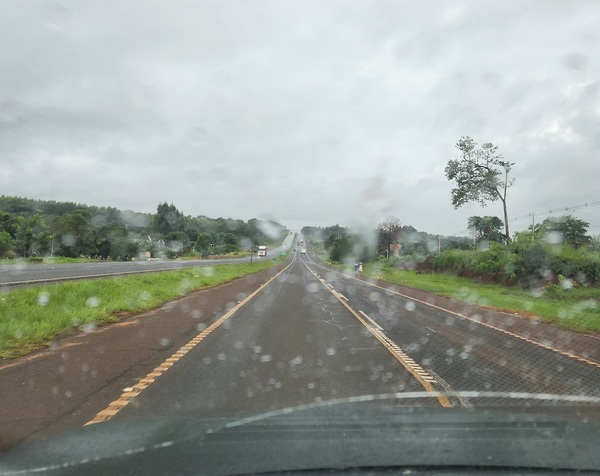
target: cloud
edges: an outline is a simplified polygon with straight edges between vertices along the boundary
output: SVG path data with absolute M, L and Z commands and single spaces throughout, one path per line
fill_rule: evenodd
M 450 184 L 443 175 L 445 163 L 456 155 L 454 145 L 462 135 L 496 143 L 506 158 L 516 163 L 509 210 L 515 218 L 537 208 L 597 200 L 598 109 L 600 4 L 581 1 L 575 9 L 561 1 L 509 2 L 440 1 L 427 4 L 400 1 L 262 2 L 181 1 L 176 4 L 108 1 L 96 3 L 69 1 L 35 7 L 22 2 L 10 2 L 0 20 L 2 68 L 0 72 L 0 188 L 7 194 L 81 202 L 151 212 L 165 199 L 189 215 L 225 216 L 248 219 L 261 214 L 271 216 L 290 226 L 376 223 L 390 213 L 421 230 L 448 234 L 462 231 L 470 214 L 502 214 L 498 203 L 482 209 L 474 204 L 455 211 L 450 204 Z

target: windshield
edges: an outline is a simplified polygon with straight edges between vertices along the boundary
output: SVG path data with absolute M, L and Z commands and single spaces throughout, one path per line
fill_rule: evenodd
M 600 225 L 599 160 L 600 4 L 594 1 L 473 2 L 337 1 L 26 2 L 6 0 L 0 18 L 0 386 L 0 472 L 52 469 L 156 451 L 172 462 L 171 448 L 199 438 L 202 449 L 222 444 L 232 452 L 262 441 L 252 461 L 233 457 L 206 465 L 208 473 L 228 473 L 235 459 L 248 472 L 359 467 L 498 466 L 600 470 L 593 446 L 600 445 Z M 283 456 L 302 441 L 308 458 Z M 17 451 L 29 445 L 40 450 L 28 459 Z M 159 462 L 148 455 L 145 469 L 158 471 Z M 424 453 L 416 447 L 419 440 L 437 450 Z M 552 443 L 578 450 L 553 451 Z

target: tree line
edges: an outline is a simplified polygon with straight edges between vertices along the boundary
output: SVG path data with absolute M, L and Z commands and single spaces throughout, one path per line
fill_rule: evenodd
M 390 258 L 397 255 L 401 256 L 424 257 L 440 249 L 469 249 L 470 243 L 468 238 L 435 235 L 420 231 L 409 225 L 401 225 L 400 220 L 393 216 L 389 216 L 375 228 L 371 230 L 356 230 L 338 225 L 323 227 L 306 226 L 302 229 L 302 233 L 311 243 L 321 243 L 328 254 L 329 260 L 339 262 L 370 261 L 383 258 Z
M 445 272 L 507 284 L 517 284 L 526 288 L 536 287 L 543 283 L 572 283 L 576 285 L 597 285 L 600 281 L 600 240 L 587 234 L 589 223 L 568 215 L 547 219 L 524 231 L 515 233 L 508 244 L 503 233 L 504 223 L 500 218 L 491 216 L 473 216 L 468 219 L 468 225 L 473 234 L 472 239 L 464 237 L 447 237 L 421 232 L 410 226 L 402 226 L 399 219 L 392 216 L 388 217 L 373 230 L 361 232 L 337 225 L 326 227 L 303 227 L 302 232 L 311 243 L 322 243 L 330 261 L 343 263 L 379 261 L 384 266 Z
M 259 245 L 270 244 L 287 231 L 281 224 L 271 221 L 267 222 L 254 219 L 246 221 L 228 218 L 191 217 L 183 214 L 174 204 L 159 203 L 155 214 L 119 210 L 112 207 L 100 207 L 67 202 L 37 200 L 3 195 L 0 199 L 0 258 L 32 258 L 48 256 L 87 257 L 102 259 L 129 260 L 142 256 L 171 258 L 186 255 L 197 255 L 206 257 L 212 254 L 234 253 L 244 249 L 250 250 Z
M 302 233 L 310 240 L 321 242 L 331 261 L 347 262 L 380 260 L 387 266 L 436 270 L 526 287 L 536 287 L 541 282 L 555 282 L 594 285 L 600 283 L 600 238 L 588 235 L 589 223 L 572 216 L 550 217 L 511 237 L 508 222 L 508 209 L 507 192 L 514 182 L 509 176 L 515 164 L 504 159 L 494 144 L 486 143 L 480 147 L 468 136 L 460 139 L 456 145 L 461 154 L 458 158 L 449 160 L 445 170 L 446 178 L 456 183 L 451 192 L 451 202 L 455 209 L 469 202 L 476 202 L 485 207 L 488 202 L 501 201 L 504 220 L 496 216 L 471 216 L 467 224 L 471 237 L 446 237 L 420 232 L 411 226 L 402 226 L 399 219 L 393 216 L 388 217 L 373 230 L 359 232 L 337 225 L 326 227 L 304 227 Z

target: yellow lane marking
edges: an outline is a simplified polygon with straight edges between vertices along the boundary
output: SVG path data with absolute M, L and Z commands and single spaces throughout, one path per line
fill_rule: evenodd
M 192 349 L 214 330 L 238 311 L 242 307 L 252 299 L 281 274 L 287 270 L 293 263 L 290 264 L 241 301 L 233 308 L 204 330 L 148 374 L 135 385 L 129 387 L 120 395 L 118 399 L 109 404 L 107 408 L 101 411 L 91 420 L 83 426 L 103 422 L 111 418 L 130 402 L 132 398 L 137 396 L 152 383 Z
M 465 315 L 410 296 L 404 294 L 352 276 L 348 276 L 334 270 L 336 273 L 348 278 L 356 280 L 368 285 L 399 296 L 412 301 L 417 302 L 455 316 L 489 328 L 537 346 L 557 353 L 569 358 L 600 368 L 600 362 L 595 361 L 551 346 L 498 327 L 488 323 L 482 322 L 481 320 L 472 318 Z
M 369 320 L 371 325 L 356 312 L 352 307 L 339 297 L 337 292 L 328 288 L 323 280 L 305 264 L 306 268 L 338 299 L 355 318 L 360 321 L 400 363 L 423 387 L 427 392 L 432 393 L 432 397 L 437 398 L 438 402 L 444 407 L 451 407 L 452 405 L 446 396 L 441 394 L 431 385 L 438 382 L 421 367 L 409 358 L 400 348 L 397 344 L 384 334 L 379 325 L 369 317 L 362 311 L 358 311 Z

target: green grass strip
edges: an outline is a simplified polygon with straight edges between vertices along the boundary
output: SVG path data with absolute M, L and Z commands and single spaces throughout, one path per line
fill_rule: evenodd
M 468 279 L 442 273 L 420 274 L 414 271 L 393 269 L 366 264 L 365 276 L 377 277 L 385 281 L 430 292 L 480 306 L 490 307 L 527 316 L 535 316 L 544 321 L 551 322 L 563 328 L 580 331 L 600 331 L 600 289 L 592 287 L 587 288 L 555 289 L 548 291 L 533 292 L 515 287 L 508 287 L 496 284 L 481 283 Z
M 75 281 L 52 285 L 12 290 L 0 294 L 0 358 L 10 358 L 26 354 L 50 344 L 56 337 L 67 334 L 75 328 L 92 331 L 95 326 L 118 321 L 121 314 L 139 312 L 156 308 L 168 301 L 182 296 L 192 291 L 206 288 L 228 282 L 240 277 L 260 271 L 279 264 L 283 259 L 226 265 L 206 266 L 120 277 Z

